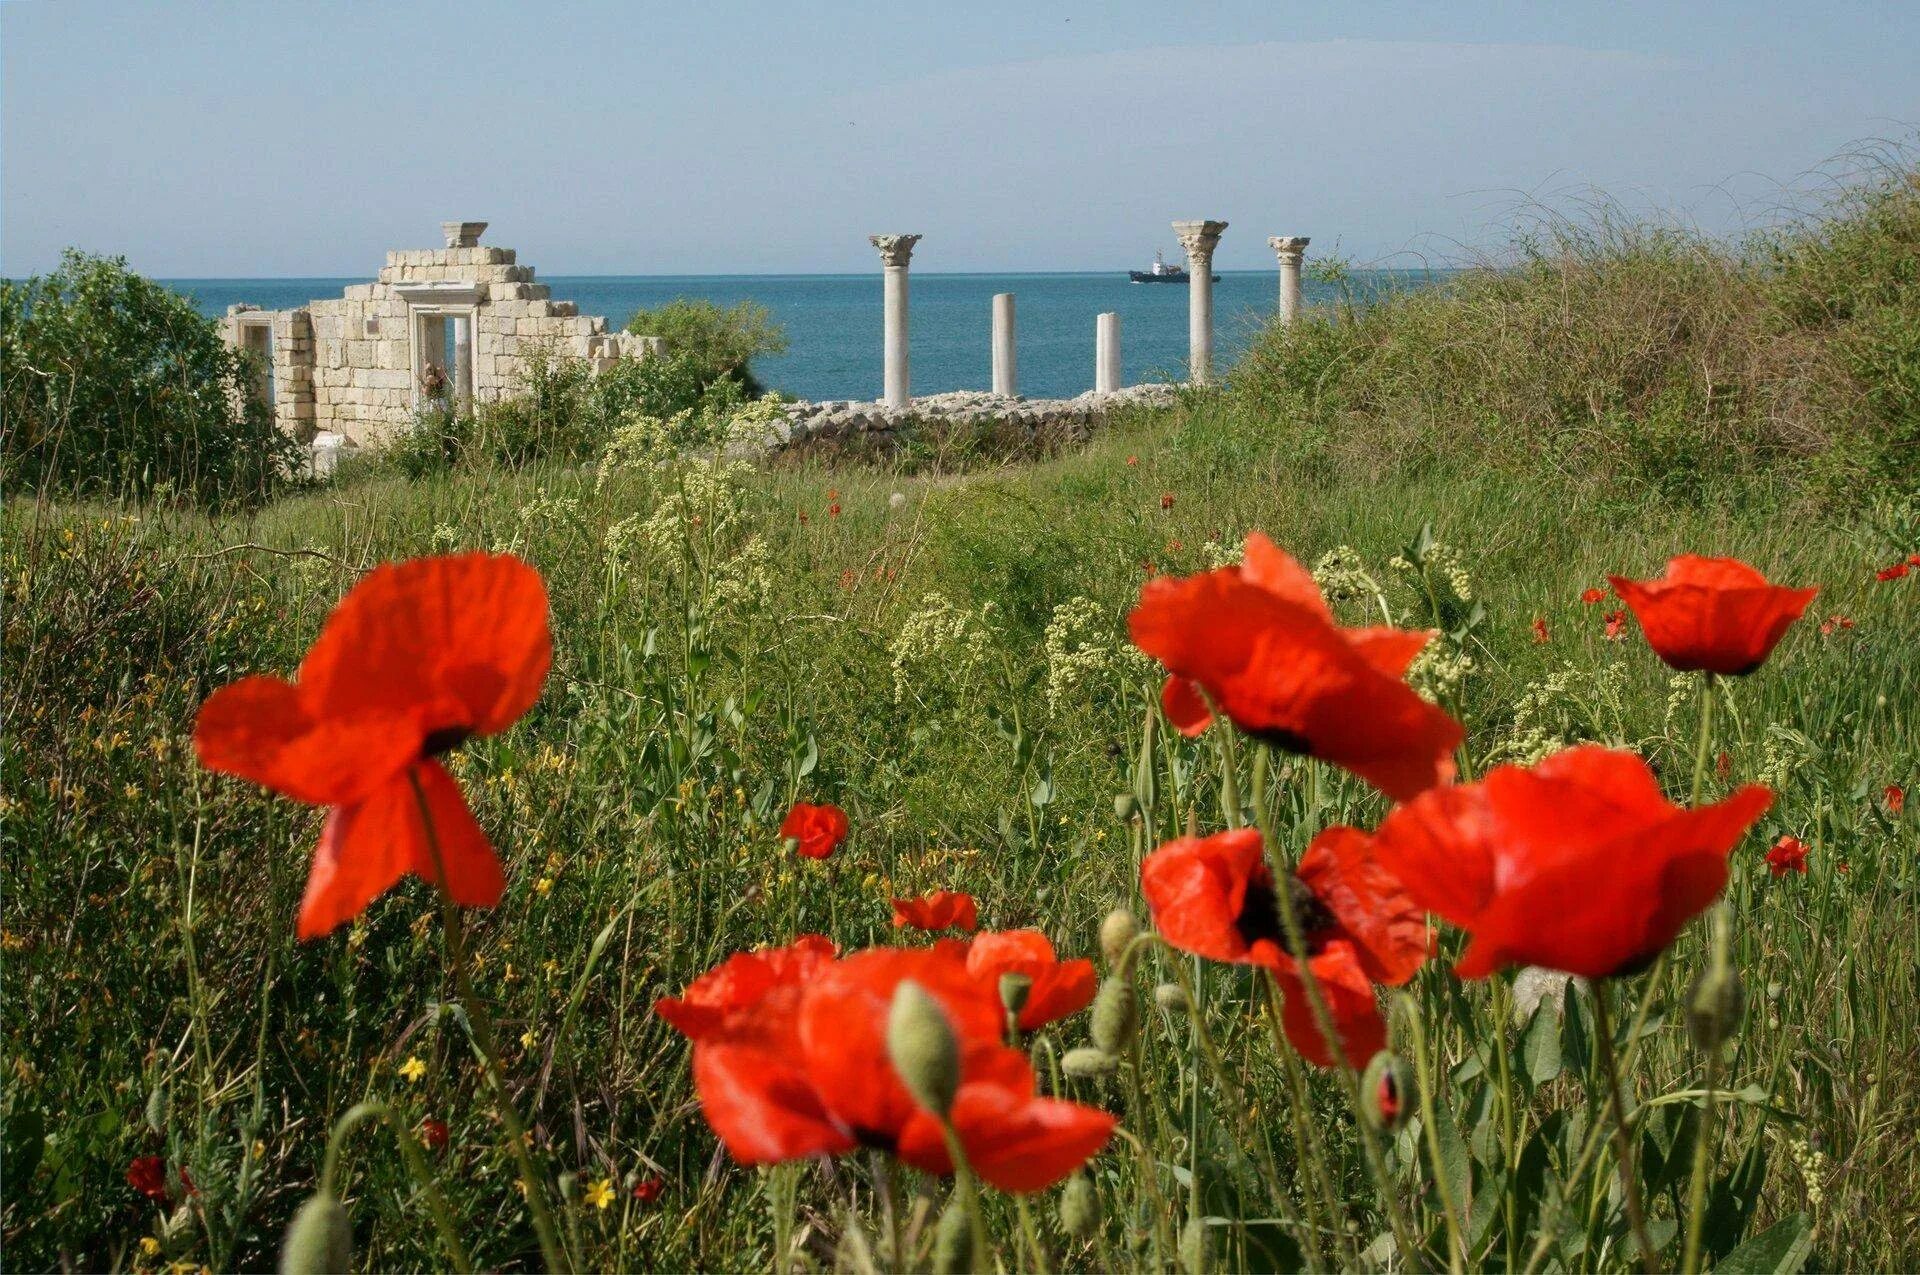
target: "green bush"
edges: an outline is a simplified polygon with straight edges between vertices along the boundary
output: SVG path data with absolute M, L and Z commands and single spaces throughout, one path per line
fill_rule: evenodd
M 215 323 L 198 314 L 189 300 L 128 270 L 123 259 L 93 257 L 69 249 L 56 272 L 19 283 L 0 280 L 0 481 L 8 490 L 53 488 L 74 494 L 143 496 L 172 490 L 206 504 L 260 501 L 291 474 L 299 453 L 249 391 L 249 359 L 224 345 Z
M 664 337 L 670 354 L 690 360 L 705 385 L 724 379 L 737 381 L 750 398 L 758 396 L 764 388 L 751 371 L 752 359 L 786 352 L 787 337 L 765 307 L 747 300 L 726 308 L 704 299 L 680 298 L 654 310 L 636 311 L 627 324 L 628 333 Z
M 1785 228 L 1735 244 L 1606 212 L 1586 222 L 1550 221 L 1517 239 L 1508 254 L 1431 289 L 1317 308 L 1298 325 L 1264 330 L 1230 376 L 1231 398 L 1250 415 L 1284 431 L 1307 458 L 1361 474 L 1463 461 L 1514 468 L 1552 465 L 1617 487 L 1644 486 L 1675 500 L 1698 501 L 1744 478 L 1783 474 L 1812 492 L 1836 495 L 1881 484 L 1913 491 L 1920 478 L 1912 457 L 1920 443 L 1920 167 L 1887 161 L 1842 185 L 1834 201 Z

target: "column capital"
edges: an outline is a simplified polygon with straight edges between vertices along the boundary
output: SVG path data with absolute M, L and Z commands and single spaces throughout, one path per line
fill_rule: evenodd
M 1198 263 L 1210 263 L 1214 251 L 1228 223 L 1224 221 L 1202 220 L 1185 220 L 1171 222 L 1174 231 L 1191 262 Z
M 1309 237 L 1299 236 L 1275 236 L 1268 239 L 1269 246 L 1275 251 L 1279 259 L 1284 263 L 1290 259 L 1296 263 L 1301 260 L 1310 241 Z
M 909 263 L 913 248 L 923 236 L 919 234 L 875 234 L 869 236 L 870 243 L 879 251 L 883 264 L 888 267 L 906 267 Z

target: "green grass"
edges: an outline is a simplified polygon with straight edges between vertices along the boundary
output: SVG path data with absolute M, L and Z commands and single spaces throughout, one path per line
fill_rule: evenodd
M 1721 788 L 1767 773 L 1785 780 L 1777 806 L 1735 852 L 1736 954 L 1751 1004 L 1727 1086 L 1758 1086 L 1716 1149 L 1721 1247 L 1804 1210 L 1817 1221 L 1815 1263 L 1866 1270 L 1912 1268 L 1920 1052 L 1915 810 L 1890 820 L 1878 795 L 1888 782 L 1920 789 L 1920 614 L 1913 581 L 1876 582 L 1914 527 L 1895 509 L 1825 518 L 1785 482 L 1727 481 L 1707 503 L 1675 504 L 1618 481 L 1456 458 L 1353 470 L 1301 463 L 1298 432 L 1235 399 L 1203 399 L 1110 432 L 1084 451 L 1022 469 L 908 478 L 877 469 L 752 471 L 685 536 L 608 559 L 607 529 L 699 495 L 685 467 L 612 476 L 549 468 L 365 481 L 216 522 L 172 511 L 11 506 L 5 515 L 6 1241 L 11 1265 L 263 1267 L 316 1174 L 331 1119 L 372 1096 L 451 1124 L 452 1144 L 433 1161 L 478 1264 L 506 1268 L 539 1261 L 497 1126 L 458 1027 L 435 1010 L 449 996 L 429 891 L 409 881 L 346 933 L 300 947 L 291 926 L 319 815 L 190 764 L 190 724 L 207 692 L 249 671 L 291 672 L 330 607 L 367 563 L 452 548 L 511 546 L 545 573 L 553 596 L 557 660 L 542 701 L 517 728 L 461 750 L 457 771 L 509 866 L 507 899 L 471 920 L 477 987 L 500 1021 L 508 1072 L 563 1194 L 562 1231 L 583 1267 L 764 1269 L 773 1262 L 769 1189 L 793 1183 L 810 1252 L 830 1264 L 852 1199 L 866 1209 L 866 1161 L 773 1176 L 728 1164 L 693 1104 L 685 1049 L 648 1008 L 729 952 L 815 928 L 850 946 L 891 940 L 887 896 L 943 886 L 975 892 L 988 926 L 1042 925 L 1066 955 L 1090 954 L 1108 908 L 1134 904 L 1135 853 L 1112 800 L 1127 790 L 1152 676 L 1111 648 L 1049 705 L 1045 632 L 1057 606 L 1087 597 L 1108 649 L 1147 570 L 1191 571 L 1256 527 L 1308 562 L 1348 544 L 1412 617 L 1423 604 L 1387 560 L 1425 524 L 1459 553 L 1485 612 L 1459 702 L 1476 760 L 1542 731 L 1636 746 L 1683 792 L 1696 710 L 1635 634 L 1613 643 L 1579 593 L 1612 571 L 1652 575 L 1671 552 L 1729 553 L 1824 592 L 1766 669 L 1734 686 Z M 1266 1217 L 1237 1164 L 1247 1136 L 1283 1138 L 1286 1084 L 1235 970 L 1209 973 L 1211 1020 L 1255 1110 L 1225 1111 L 1212 1091 L 1197 1157 L 1178 1131 L 1159 1148 L 1165 1193 L 1197 1158 L 1211 1215 Z M 1490 987 L 1456 984 L 1436 968 L 1413 988 L 1480 1191 L 1491 1177 Z M 385 1131 L 365 1125 L 342 1161 L 359 1262 L 374 1270 L 439 1264 L 434 1232 Z M 1141 1171 L 1118 1143 L 1094 1163 L 1104 1222 L 1097 1242 L 1068 1244 L 1040 1208 L 1057 1263 L 1081 1269 L 1173 1259 L 1137 1214 Z M 1522 1130 L 1539 1152 L 1574 1141 L 1600 1108 L 1579 1029 L 1557 1049 L 1514 1035 L 1542 1083 L 1525 1085 Z M 1688 1087 L 1696 1069 L 1675 1005 L 1701 954 L 1690 931 L 1657 992 L 1635 1090 L 1642 1101 Z M 1308 1097 L 1360 1248 L 1382 1230 L 1347 1111 L 1324 1076 Z M 1584 1266 L 1626 1264 L 1608 1172 L 1580 1180 L 1554 1260 Z M 1162 744 L 1160 836 L 1187 818 L 1221 826 L 1217 771 L 1207 745 Z M 1296 771 L 1276 789 L 1281 829 L 1295 849 L 1328 820 L 1377 821 L 1380 799 L 1327 771 L 1319 809 Z M 853 816 L 852 841 L 824 865 L 784 856 L 773 828 L 793 795 L 839 801 Z M 200 1192 L 175 1220 L 127 1188 L 127 1162 L 146 1153 L 188 1166 Z M 1184 1102 L 1185 1025 L 1148 1013 L 1149 1077 L 1168 1105 Z M 973 618 L 897 660 L 899 633 L 933 591 Z M 1394 1159 L 1423 1235 L 1441 1235 L 1426 1161 L 1403 1139 Z M 588 1183 L 659 1174 L 670 1185 L 657 1204 L 583 1205 Z M 1673 1103 L 1649 1109 L 1644 1155 L 1652 1178 L 1686 1131 Z M 1784 831 L 1814 846 L 1807 877 L 1768 878 L 1762 852 Z M 1257 1265 L 1267 1230 L 1217 1230 L 1214 1262 Z M 1025 1263 L 1011 1209 L 990 1216 L 1008 1263 Z M 1050 1030 L 1041 1056 L 1085 1042 L 1081 1019 Z M 1670 1173 L 1649 1207 L 1663 1223 L 1677 1213 Z M 1494 1224 L 1475 1233 L 1500 1265 L 1506 1238 Z M 1842 612 L 1858 626 L 1823 638 L 1816 620 Z

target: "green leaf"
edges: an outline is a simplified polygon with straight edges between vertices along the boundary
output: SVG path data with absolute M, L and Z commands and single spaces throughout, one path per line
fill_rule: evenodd
M 1456 1219 L 1464 1226 L 1472 1200 L 1472 1165 L 1471 1158 L 1445 1094 L 1437 1094 L 1435 1098 L 1435 1128 L 1439 1162 L 1433 1167 L 1443 1176 Z
M 1791 1215 L 1743 1243 L 1713 1266 L 1716 1275 L 1795 1275 L 1802 1270 L 1812 1250 L 1814 1226 L 1812 1216 L 1804 1212 Z
M 1592 1038 L 1588 1023 L 1590 1011 L 1585 1007 L 1585 994 L 1577 983 L 1570 983 L 1567 987 L 1561 1033 L 1563 1061 L 1566 1067 L 1582 1074 L 1586 1073 L 1592 1065 Z
M 1544 999 L 1536 1009 L 1526 1029 L 1522 1049 L 1525 1071 L 1535 1087 L 1551 1081 L 1561 1074 L 1564 1064 L 1560 1014 L 1550 999 Z

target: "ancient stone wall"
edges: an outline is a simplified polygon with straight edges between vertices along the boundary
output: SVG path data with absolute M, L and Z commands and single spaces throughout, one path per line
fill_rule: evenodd
M 515 250 L 477 244 L 485 223 L 446 223 L 444 248 L 391 251 L 374 282 L 348 286 L 342 295 L 283 312 L 234 307 L 225 320 L 229 344 L 259 347 L 261 324 L 271 331 L 272 403 L 279 425 L 304 442 L 320 431 L 340 434 L 349 446 L 371 446 L 409 425 L 421 403 L 441 391 L 457 400 L 483 404 L 518 393 L 535 352 L 589 359 L 597 372 L 622 355 L 644 357 L 660 349 L 658 339 L 608 331 L 605 317 L 581 315 L 573 302 L 552 300 L 549 286 L 536 281 L 534 268 L 517 263 Z

